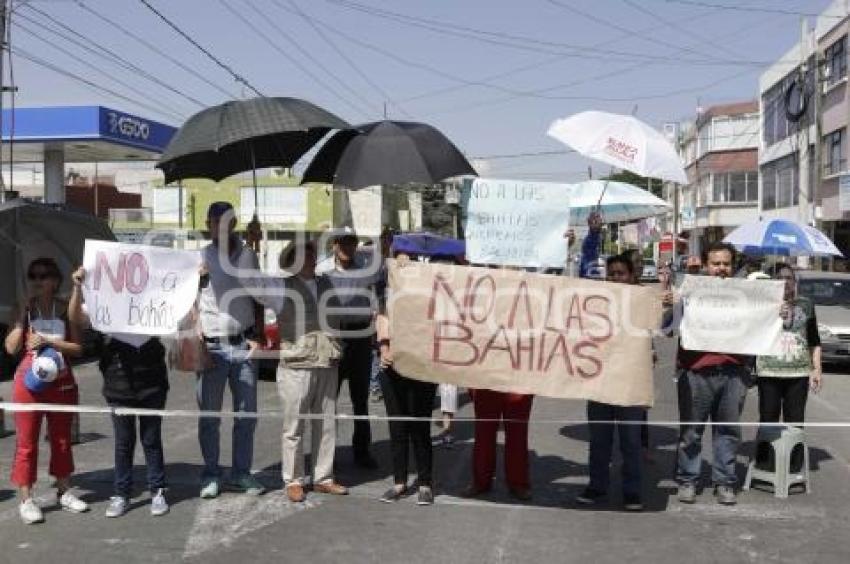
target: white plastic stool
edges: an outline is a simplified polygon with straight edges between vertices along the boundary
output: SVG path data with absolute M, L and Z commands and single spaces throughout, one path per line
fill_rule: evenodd
M 757 434 L 757 445 L 764 442 L 769 443 L 774 453 L 774 471 L 757 469 L 755 459 L 750 461 L 744 485 L 742 490 L 749 490 L 753 479 L 774 485 L 775 498 L 787 498 L 791 487 L 800 483 L 804 484 L 806 493 L 811 493 L 811 486 L 809 470 L 809 452 L 803 430 L 798 427 L 770 427 L 765 429 L 760 428 Z M 803 464 L 799 473 L 791 473 L 791 455 L 796 445 L 802 445 L 803 451 Z

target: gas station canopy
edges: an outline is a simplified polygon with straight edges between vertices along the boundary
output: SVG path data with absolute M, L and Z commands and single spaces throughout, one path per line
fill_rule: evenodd
M 63 203 L 65 198 L 64 180 L 65 164 L 71 162 L 87 162 L 156 161 L 175 133 L 176 128 L 131 114 L 100 106 L 68 106 L 64 107 L 46 107 L 18 108 L 13 112 L 5 109 L 2 114 L 2 163 L 44 163 L 44 201 L 50 203 Z
M 108 162 L 157 160 L 176 131 L 174 127 L 120 111 L 100 106 L 68 106 L 64 107 L 43 107 L 17 108 L 14 113 L 14 123 L 11 110 L 4 110 L 2 116 L 2 160 L 7 164 L 12 155 L 15 163 L 30 163 L 45 162 L 50 155 L 63 156 L 63 162 Z M 13 124 L 14 128 L 14 146 L 12 152 L 9 145 Z

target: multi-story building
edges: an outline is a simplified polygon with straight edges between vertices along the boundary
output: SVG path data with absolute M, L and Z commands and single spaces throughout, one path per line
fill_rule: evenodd
M 760 76 L 760 102 L 762 113 L 759 158 L 760 181 L 759 202 L 759 217 L 766 219 L 779 217 L 810 224 L 818 224 L 836 243 L 846 256 L 850 256 L 850 198 L 840 198 L 842 179 L 850 196 L 850 179 L 847 168 L 848 147 L 847 136 L 850 119 L 850 101 L 847 86 L 847 39 L 850 26 L 847 3 L 843 0 L 837 0 L 817 18 L 813 30 L 806 29 L 798 42 Z M 819 169 L 815 168 L 816 160 L 820 160 Z M 819 143 L 819 151 L 815 151 L 815 143 Z M 842 260 L 835 267 L 843 267 Z
M 708 244 L 721 239 L 738 225 L 757 218 L 758 180 L 759 109 L 756 100 L 712 106 L 699 112 L 694 121 L 682 124 L 678 139 L 678 146 L 689 181 L 687 185 L 676 188 L 669 184 L 665 189 L 668 201 L 672 201 L 673 189 L 679 189 L 679 234 L 689 240 L 689 253 L 699 253 Z M 672 231 L 672 223 L 668 220 L 666 230 Z

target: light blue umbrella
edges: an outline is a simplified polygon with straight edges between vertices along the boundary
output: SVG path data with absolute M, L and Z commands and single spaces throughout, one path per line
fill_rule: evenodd
M 655 196 L 647 190 L 627 183 L 601 180 L 591 180 L 569 185 L 570 226 L 586 225 L 588 215 L 595 210 L 601 212 L 604 221 L 610 223 L 627 222 L 659 215 L 668 211 L 672 207 L 669 203 Z
M 772 220 L 762 220 L 741 225 L 724 238 L 724 242 L 732 244 L 741 252 L 748 255 L 815 256 L 844 256 L 825 234 L 813 227 L 793 221 L 780 219 Z

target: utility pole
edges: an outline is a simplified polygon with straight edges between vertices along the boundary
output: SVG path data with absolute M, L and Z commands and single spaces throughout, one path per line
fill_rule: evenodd
M 7 34 L 7 0 L 0 0 L 0 202 L 6 202 L 6 188 L 2 173 L 2 120 L 3 100 L 5 92 L 4 71 L 3 63 L 7 46 L 6 42 Z

